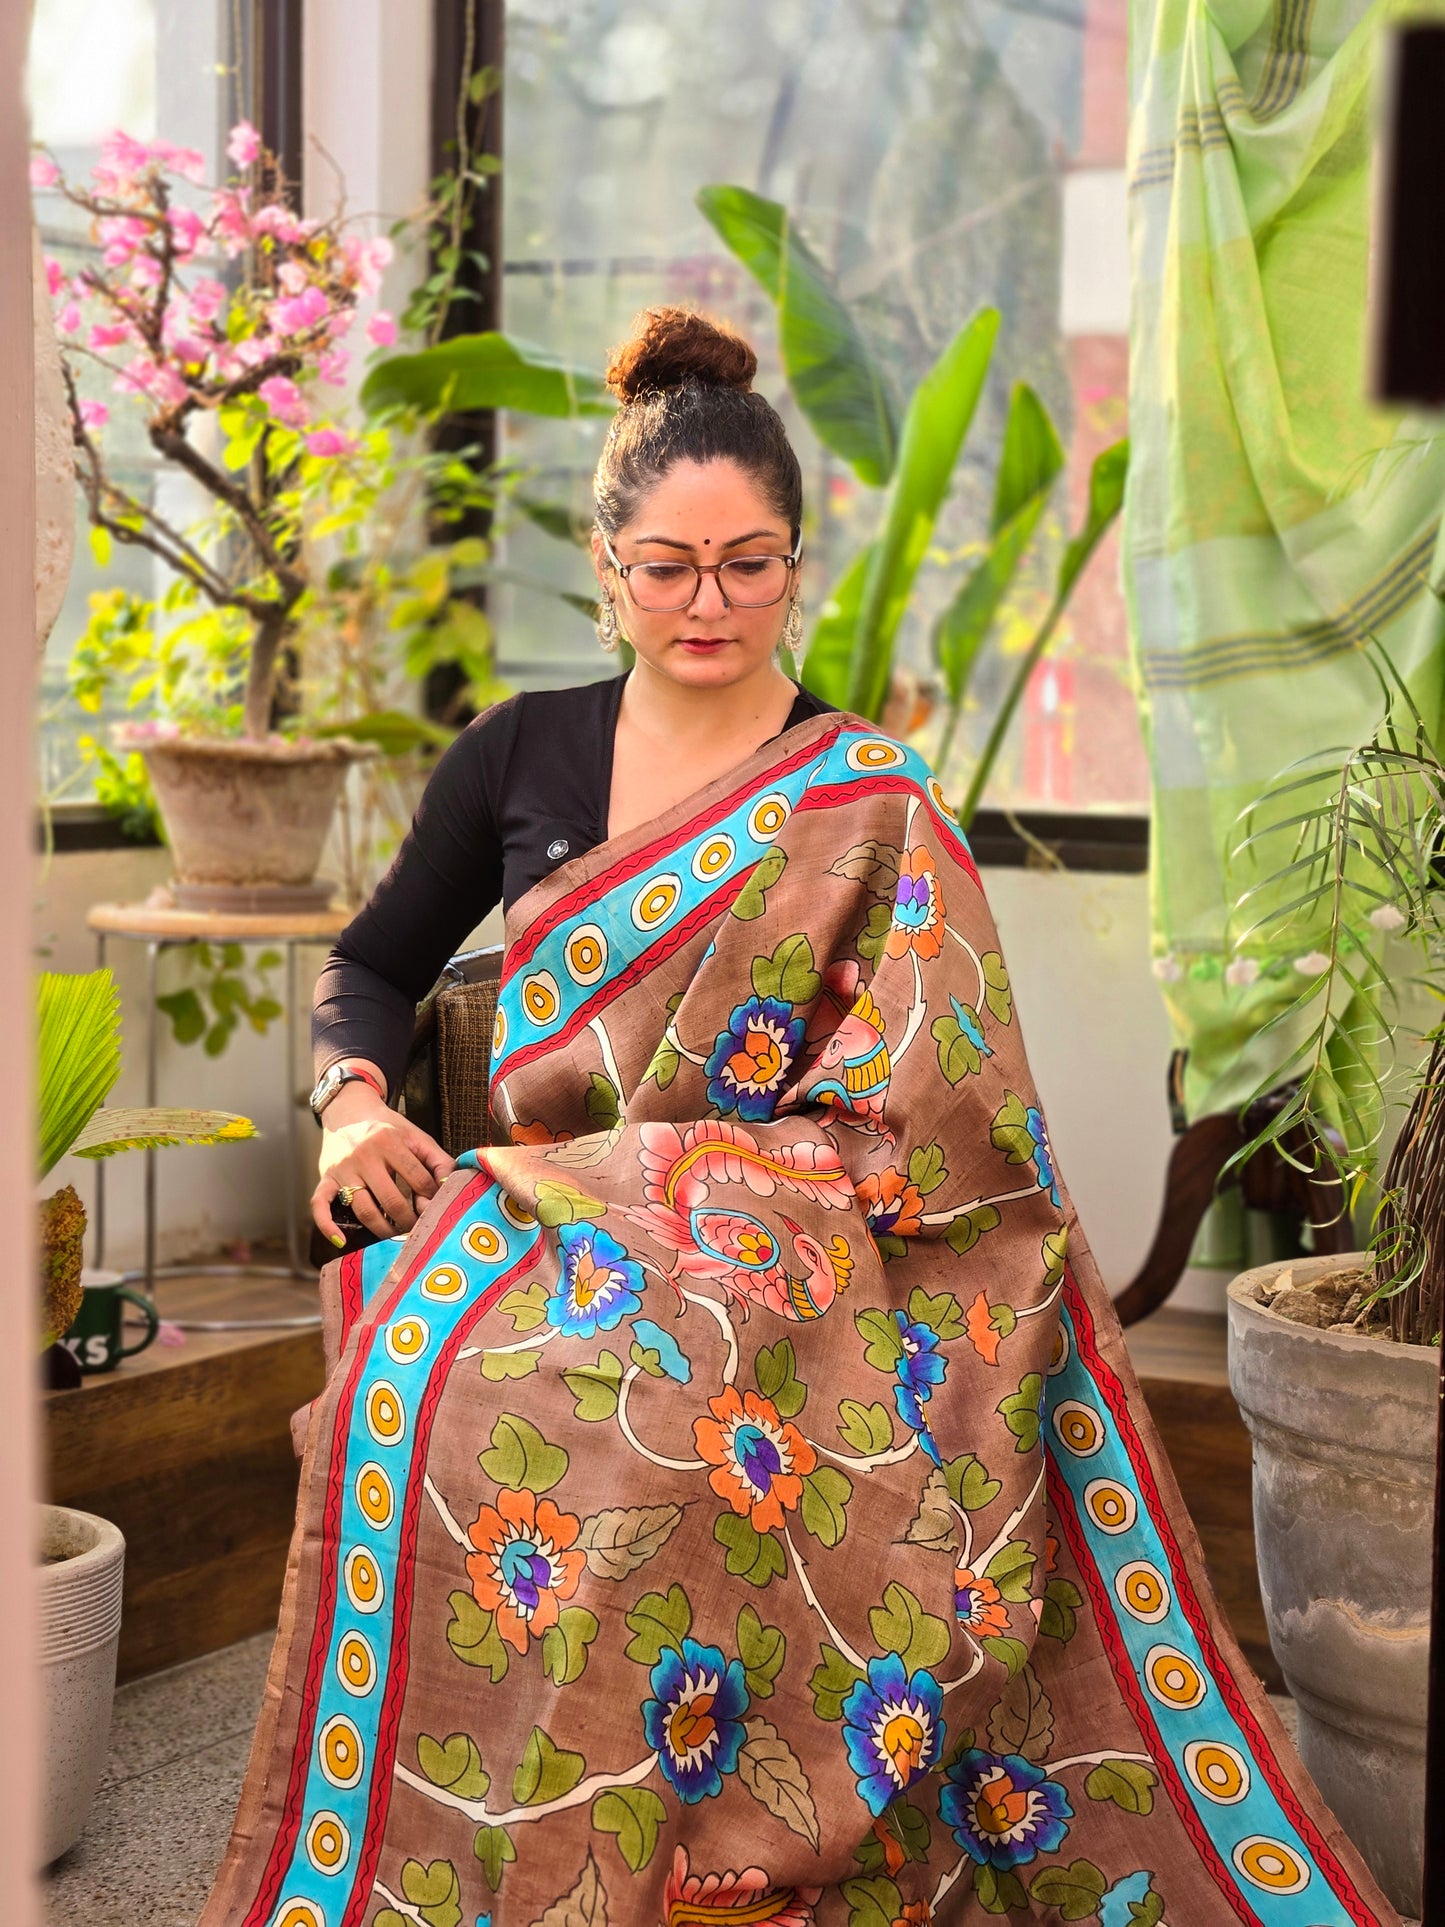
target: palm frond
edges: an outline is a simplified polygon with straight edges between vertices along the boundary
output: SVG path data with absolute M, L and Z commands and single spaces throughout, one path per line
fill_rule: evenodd
M 37 1086 L 39 1176 L 44 1177 L 69 1148 L 112 1088 L 120 1070 L 119 1001 L 112 973 L 106 969 L 84 974 L 42 973 L 37 986 L 38 1023 Z
M 241 1141 L 258 1136 L 253 1122 L 244 1116 L 220 1111 L 119 1106 L 99 1109 L 69 1147 L 77 1155 L 89 1158 L 103 1158 L 126 1150 L 155 1149 L 181 1145 L 209 1145 Z

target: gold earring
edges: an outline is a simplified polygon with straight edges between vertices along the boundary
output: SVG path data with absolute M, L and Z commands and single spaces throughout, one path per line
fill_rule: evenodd
M 596 626 L 599 644 L 603 650 L 611 652 L 616 650 L 618 643 L 618 626 L 614 604 L 610 596 L 604 594 L 598 616 Z
M 801 594 L 795 594 L 790 605 L 785 631 L 786 647 L 795 652 L 802 640 L 803 630 L 803 616 Z

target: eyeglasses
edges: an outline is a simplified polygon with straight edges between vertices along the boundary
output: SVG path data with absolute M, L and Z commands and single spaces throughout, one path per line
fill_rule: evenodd
M 645 562 L 622 564 L 605 534 L 602 542 L 610 562 L 638 608 L 648 613 L 673 613 L 689 608 L 698 593 L 705 575 L 715 575 L 726 607 L 765 608 L 781 601 L 788 592 L 790 581 L 802 557 L 801 535 L 791 554 L 735 557 L 715 566 L 678 562 Z

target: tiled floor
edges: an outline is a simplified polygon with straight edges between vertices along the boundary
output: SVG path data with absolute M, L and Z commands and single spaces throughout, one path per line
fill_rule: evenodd
M 225 1848 L 259 1709 L 272 1636 L 267 1633 L 190 1664 L 129 1685 L 117 1692 L 109 1765 L 83 1838 L 45 1877 L 46 1927 L 193 1927 Z M 1275 1699 L 1288 1730 L 1294 1731 L 1294 1702 Z
M 44 1900 L 46 1927 L 193 1927 L 225 1849 L 259 1707 L 272 1638 L 269 1632 L 198 1661 L 121 1688 L 116 1698 L 109 1765 L 82 1840 L 45 1876 Z

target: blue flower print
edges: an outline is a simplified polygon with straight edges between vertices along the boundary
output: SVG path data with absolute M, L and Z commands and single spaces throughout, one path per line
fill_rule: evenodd
M 976 1863 L 1007 1872 L 1057 1849 L 1067 1834 L 1073 1813 L 1063 1786 L 1048 1779 L 1044 1769 L 1016 1755 L 1001 1755 L 969 1748 L 949 1770 L 939 1802 L 940 1816 L 951 1829 L 957 1842 Z
M 657 1354 L 658 1367 L 667 1376 L 681 1383 L 689 1383 L 691 1376 L 690 1362 L 671 1334 L 652 1321 L 639 1319 L 634 1321 L 631 1329 L 634 1336 L 643 1347 Z
M 938 1351 L 939 1337 L 930 1326 L 910 1322 L 902 1311 L 893 1314 L 898 1324 L 902 1350 L 895 1367 L 899 1381 L 894 1388 L 895 1406 L 903 1422 L 919 1435 L 924 1450 L 935 1463 L 939 1462 L 938 1452 L 929 1432 L 924 1409 L 935 1387 L 944 1381 L 947 1359 Z
M 1057 1175 L 1044 1118 L 1037 1106 L 1031 1106 L 1026 1113 L 1026 1126 L 1034 1147 L 1033 1161 L 1040 1187 L 1046 1192 L 1056 1209 L 1060 1204 Z
M 859 1794 L 874 1815 L 879 1815 L 914 1783 L 933 1769 L 941 1754 L 945 1730 L 942 1714 L 942 1688 L 929 1672 L 920 1671 L 908 1676 L 901 1656 L 895 1653 L 869 1660 L 866 1679 L 858 1680 L 843 1703 L 844 1739 L 850 1764 L 857 1777 Z
M 750 1703 L 741 1659 L 725 1661 L 721 1650 L 684 1638 L 681 1651 L 665 1650 L 650 1672 L 652 1698 L 643 1703 L 642 1712 L 647 1743 L 657 1751 L 662 1773 L 684 1804 L 695 1804 L 722 1791 L 723 1776 L 735 1770 L 746 1737 L 742 1719 Z
M 794 1016 L 792 1003 L 778 998 L 754 996 L 732 1010 L 726 1031 L 719 1033 L 705 1067 L 708 1101 L 721 1115 L 735 1114 L 749 1123 L 771 1120 L 780 1091 L 803 1044 L 806 1027 L 804 1018 Z
M 994 1056 L 993 1048 L 987 1043 L 976 1013 L 951 995 L 949 1000 L 956 1020 L 964 1037 L 982 1057 L 987 1058 Z
M 556 1288 L 545 1307 L 550 1325 L 565 1335 L 586 1338 L 615 1328 L 626 1315 L 641 1309 L 642 1269 L 610 1234 L 591 1222 L 583 1221 L 558 1227 L 561 1262 Z

